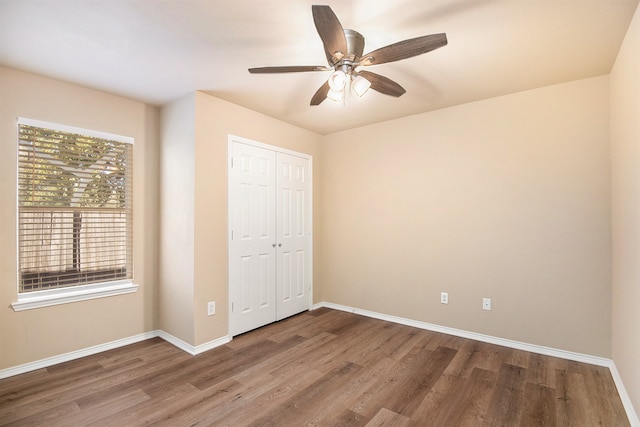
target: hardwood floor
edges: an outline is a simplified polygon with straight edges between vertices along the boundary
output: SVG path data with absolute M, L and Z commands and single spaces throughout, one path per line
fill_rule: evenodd
M 230 343 L 196 356 L 191 356 L 157 338 L 10 378 L 0 380 L 0 425 L 89 426 L 130 426 L 145 425 L 188 426 L 220 425 L 243 426 L 629 426 L 623 407 L 608 369 L 479 342 L 328 309 L 307 312 L 237 337 Z

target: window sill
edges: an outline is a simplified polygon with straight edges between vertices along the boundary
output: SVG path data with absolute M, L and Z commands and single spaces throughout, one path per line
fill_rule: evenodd
M 18 301 L 10 304 L 15 312 L 32 309 L 87 300 L 124 294 L 137 292 L 139 286 L 135 284 L 130 280 L 124 280 L 122 281 L 112 282 L 88 285 L 61 289 L 32 292 L 18 295 Z

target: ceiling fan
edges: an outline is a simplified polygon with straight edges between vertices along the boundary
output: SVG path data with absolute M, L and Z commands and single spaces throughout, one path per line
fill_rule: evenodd
M 345 96 L 353 92 L 360 96 L 370 88 L 384 94 L 396 97 L 403 95 L 406 91 L 402 86 L 387 77 L 371 72 L 357 69 L 361 67 L 388 63 L 420 55 L 446 45 L 447 41 L 446 34 L 442 33 L 423 36 L 398 42 L 375 50 L 363 55 L 365 37 L 353 30 L 343 28 L 335 14 L 329 6 L 321 5 L 312 5 L 312 12 L 315 26 L 323 43 L 329 66 L 282 66 L 250 68 L 249 73 L 279 73 L 321 71 L 333 71 L 328 80 L 317 90 L 311 100 L 310 105 L 318 105 L 326 98 L 344 102 Z

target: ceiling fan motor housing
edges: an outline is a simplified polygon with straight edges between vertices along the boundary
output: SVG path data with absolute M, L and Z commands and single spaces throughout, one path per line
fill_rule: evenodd
M 361 34 L 354 30 L 348 29 L 344 29 L 344 32 L 347 44 L 347 51 L 345 55 L 345 58 L 351 61 L 354 61 L 362 56 L 364 49 L 365 39 Z
M 365 40 L 363 35 L 354 30 L 348 29 L 344 29 L 345 39 L 346 39 L 347 51 L 339 60 L 333 63 L 333 66 L 336 71 L 340 70 L 349 75 L 353 74 L 354 70 L 357 65 L 356 63 L 362 56 L 364 49 Z

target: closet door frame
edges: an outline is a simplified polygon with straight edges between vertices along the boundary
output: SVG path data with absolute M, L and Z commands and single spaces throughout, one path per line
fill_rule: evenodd
M 232 328 L 233 330 L 232 320 L 233 310 L 231 274 L 231 251 L 233 227 L 232 214 L 233 203 L 237 201 L 233 192 L 231 175 L 233 172 L 232 164 L 233 160 L 233 146 L 237 143 L 253 146 L 258 148 L 270 150 L 276 153 L 280 153 L 294 156 L 306 159 L 308 162 L 308 186 L 309 194 L 307 220 L 308 226 L 308 272 L 309 278 L 308 301 L 308 307 L 311 308 L 313 303 L 313 183 L 312 179 L 313 173 L 313 157 L 308 154 L 298 152 L 280 147 L 267 144 L 235 135 L 228 134 L 228 171 L 227 175 L 228 185 L 228 195 L 227 199 L 228 215 L 228 255 L 229 259 L 228 264 L 228 326 L 229 336 L 233 335 Z

